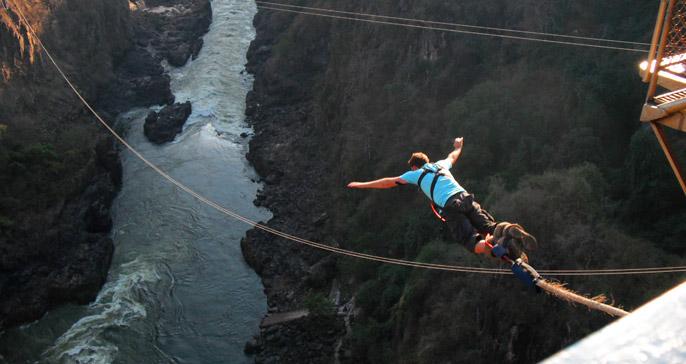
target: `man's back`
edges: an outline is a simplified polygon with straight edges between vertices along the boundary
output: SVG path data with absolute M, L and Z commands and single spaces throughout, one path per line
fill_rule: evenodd
M 449 198 L 456 194 L 467 191 L 455 180 L 449 170 L 452 166 L 448 158 L 434 163 L 427 163 L 419 169 L 409 171 L 400 176 L 401 179 L 408 183 L 416 185 L 420 184 L 419 187 L 426 196 L 431 200 L 431 189 L 436 173 L 440 173 L 436 182 L 433 193 L 433 202 L 440 207 L 444 207 Z M 423 179 L 421 177 L 424 173 Z M 421 185 L 419 180 L 421 178 Z

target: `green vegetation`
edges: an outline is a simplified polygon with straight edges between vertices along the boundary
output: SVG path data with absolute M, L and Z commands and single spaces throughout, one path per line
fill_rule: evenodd
M 0 160 L 0 167 L 4 173 L 1 177 L 4 183 L 4 189 L 13 191 L 2 196 L 14 199 L 18 198 L 25 204 L 31 204 L 33 200 L 37 203 L 45 203 L 52 200 L 60 187 L 55 182 L 62 178 L 61 174 L 65 171 L 65 165 L 56 152 L 53 144 L 41 143 L 35 143 L 26 145 L 16 145 L 1 154 L 5 157 Z M 35 201 L 38 197 L 41 201 Z
M 63 125 L 65 129 L 56 129 L 42 134 L 31 126 L 20 125 L 3 129 L 5 133 L 0 144 L 0 223 L 1 235 L 19 237 L 30 233 L 35 228 L 26 222 L 42 218 L 50 208 L 70 197 L 80 194 L 88 181 L 83 177 L 91 172 L 95 141 L 92 136 L 94 131 L 91 125 L 70 122 Z
M 318 154 L 334 171 L 321 186 L 334 186 L 323 192 L 338 204 L 329 209 L 331 233 L 353 250 L 407 259 L 475 266 L 494 266 L 450 242 L 438 228 L 425 201 L 413 188 L 399 188 L 392 191 L 352 191 L 339 188 L 349 181 L 403 173 L 410 151 L 424 150 L 434 161 L 448 154 L 452 137 L 465 136 L 465 150 L 453 173 L 497 219 L 519 222 L 538 237 L 543 247 L 529 256 L 540 269 L 570 269 L 683 265 L 686 204 L 653 135 L 637 121 L 645 90 L 635 71 L 641 56 L 631 53 L 510 41 L 347 22 L 297 21 L 288 29 L 289 35 L 306 35 L 328 45 L 317 50 L 290 43 L 278 44 L 275 65 L 280 65 L 285 84 L 300 81 L 299 76 L 285 75 L 294 64 L 305 64 L 316 56 L 330 61 L 315 79 L 311 137 L 326 140 L 335 130 L 337 143 L 323 143 Z M 360 313 L 354 322 L 351 343 L 354 359 L 360 362 L 504 362 L 536 362 L 611 321 L 608 317 L 523 291 L 520 283 L 512 278 L 421 271 L 342 259 L 339 263 L 341 281 L 354 280 L 352 287 Z M 456 2 L 415 1 L 404 7 L 386 3 L 351 0 L 336 4 L 346 10 L 425 19 L 648 42 L 658 2 L 627 5 L 612 2 L 471 0 Z M 630 310 L 678 282 L 675 276 L 647 277 L 564 277 L 572 288 L 586 294 L 605 294 Z M 686 151 L 683 135 L 671 136 L 679 153 Z M 423 49 L 433 48 L 435 57 L 427 57 Z M 307 5 L 326 6 L 324 1 L 309 1 Z
M 304 302 L 305 307 L 309 312 L 312 315 L 316 317 L 324 316 L 325 317 L 331 316 L 335 314 L 335 306 L 331 300 L 324 295 L 320 293 L 310 293 L 305 297 Z
M 10 228 L 14 226 L 14 221 L 9 218 L 4 216 L 0 216 L 0 229 L 6 229 Z
M 353 346 L 356 358 L 375 357 L 374 348 L 380 347 L 393 353 L 376 360 L 393 361 L 400 357 L 409 358 L 410 362 L 443 362 L 451 358 L 457 362 L 478 361 L 498 361 L 510 351 L 503 337 L 514 327 L 525 333 L 523 347 L 514 353 L 525 362 L 539 359 L 559 349 L 562 341 L 580 337 L 610 322 L 608 317 L 559 302 L 544 296 L 525 292 L 518 281 L 507 276 L 497 277 L 408 270 L 400 267 L 379 266 L 377 276 L 363 283 L 357 291 L 356 302 L 363 314 L 354 327 Z M 536 233 L 543 244 L 543 248 L 530 255 L 539 269 L 608 267 L 668 266 L 683 263 L 683 259 L 666 254 L 649 242 L 632 236 L 605 221 L 606 206 L 602 194 L 605 185 L 599 169 L 590 163 L 576 167 L 527 176 L 511 190 L 505 190 L 502 179 L 495 179 L 491 184 L 488 205 L 496 216 L 506 220 L 519 221 Z M 605 293 L 630 309 L 679 282 L 677 276 L 647 277 L 628 277 L 603 277 L 565 278 L 572 288 L 587 294 Z M 418 261 L 493 267 L 493 262 L 485 261 L 446 241 L 436 240 L 427 242 L 416 256 L 405 256 Z M 414 343 L 412 338 L 421 338 L 427 347 Z M 572 323 L 572 331 L 564 327 L 565 323 Z M 560 331 L 571 337 L 558 338 Z M 409 340 L 408 345 L 401 344 L 402 340 Z

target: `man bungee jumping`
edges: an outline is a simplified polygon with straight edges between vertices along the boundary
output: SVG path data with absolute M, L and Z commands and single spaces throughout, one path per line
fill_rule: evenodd
M 477 254 L 492 255 L 493 246 L 498 245 L 505 249 L 507 255 L 514 260 L 521 258 L 525 261 L 529 260 L 522 248 L 527 250 L 535 248 L 536 242 L 535 238 L 529 234 L 519 225 L 506 222 L 497 223 L 493 217 L 476 202 L 473 198 L 455 179 L 450 171 L 461 154 L 463 145 L 463 137 L 454 139 L 454 149 L 446 158 L 432 164 L 426 154 L 419 152 L 413 153 L 408 162 L 411 170 L 397 177 L 389 177 L 367 182 L 352 182 L 348 184 L 348 188 L 370 189 L 385 189 L 408 184 L 417 185 L 422 192 L 431 200 L 434 213 L 447 225 L 452 236 L 455 240 L 465 246 L 468 250 Z

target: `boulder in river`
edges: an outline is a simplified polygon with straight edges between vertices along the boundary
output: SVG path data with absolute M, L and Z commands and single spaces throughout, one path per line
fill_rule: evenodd
M 172 141 L 178 133 L 180 133 L 185 122 L 190 115 L 192 110 L 190 101 L 183 103 L 178 103 L 166 106 L 159 112 L 151 111 L 146 118 L 144 126 L 144 134 L 152 143 L 161 144 L 167 142 Z

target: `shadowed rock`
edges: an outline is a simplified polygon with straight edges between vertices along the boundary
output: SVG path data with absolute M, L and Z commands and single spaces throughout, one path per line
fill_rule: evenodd
M 159 113 L 151 111 L 146 118 L 144 126 L 144 134 L 152 143 L 161 144 L 167 142 L 172 141 L 178 133 L 180 133 L 185 122 L 190 115 L 192 110 L 190 100 L 182 104 L 175 104 L 164 107 Z

